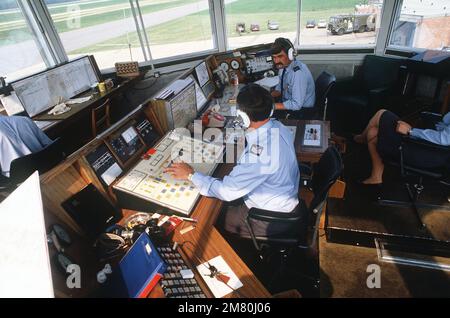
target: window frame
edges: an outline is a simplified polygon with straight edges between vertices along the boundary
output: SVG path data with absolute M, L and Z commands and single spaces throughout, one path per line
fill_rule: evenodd
M 412 47 L 393 45 L 390 44 L 395 31 L 395 26 L 397 19 L 400 15 L 400 11 L 403 5 L 403 0 L 395 0 L 395 5 L 391 12 L 391 16 L 389 28 L 386 32 L 387 33 L 383 51 L 382 53 L 386 55 L 391 55 L 401 57 L 411 57 L 418 54 L 422 53 L 428 50 L 427 48 Z
M 325 55 L 334 54 L 358 54 L 363 52 L 369 54 L 391 54 L 397 52 L 403 53 L 413 51 L 420 53 L 420 49 L 414 48 L 396 47 L 389 45 L 391 39 L 397 11 L 403 0 L 383 1 L 381 25 L 389 24 L 388 28 L 384 27 L 379 30 L 375 45 L 302 45 L 300 32 L 302 0 L 297 0 L 297 21 L 296 36 L 294 45 L 299 53 L 307 55 L 320 53 Z M 140 67 L 154 69 L 160 67 L 167 68 L 167 65 L 184 64 L 211 54 L 229 51 L 226 21 L 225 0 L 208 0 L 213 49 L 205 50 L 193 53 L 183 54 L 157 59 L 152 59 L 151 46 L 146 40 L 141 39 L 141 47 L 146 53 L 144 55 L 145 61 L 139 63 Z M 34 31 L 40 38 L 38 45 L 42 47 L 48 68 L 69 61 L 68 57 L 46 4 L 44 0 L 17 0 L 28 10 L 24 13 L 34 26 Z M 136 31 L 141 33 L 144 29 L 140 23 L 143 19 L 138 6 L 133 12 L 136 24 Z M 114 73 L 114 68 L 106 68 L 100 70 L 102 74 Z M 139 0 L 135 0 L 135 5 L 139 5 Z M 130 0 L 130 8 L 133 4 L 133 0 Z

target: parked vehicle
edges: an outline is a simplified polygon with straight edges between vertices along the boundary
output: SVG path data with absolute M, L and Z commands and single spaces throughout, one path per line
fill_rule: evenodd
M 315 20 L 308 20 L 306 24 L 306 28 L 315 28 L 316 24 Z
M 327 23 L 325 19 L 320 19 L 317 24 L 317 28 L 325 28 L 327 27 Z
M 267 26 L 269 30 L 278 30 L 279 28 L 279 23 L 274 21 L 270 21 L 269 19 Z
M 238 34 L 242 34 L 240 33 L 245 32 L 245 23 L 241 22 L 237 22 L 239 23 L 236 23 L 236 31 Z
M 327 29 L 333 34 L 341 35 L 345 33 L 358 32 L 363 33 L 361 32 L 371 31 L 375 30 L 376 18 L 376 14 L 350 14 L 346 15 L 338 15 L 330 17 Z
M 258 24 L 254 23 L 256 24 L 251 24 L 250 30 L 253 32 L 260 31 L 260 27 L 259 24 Z

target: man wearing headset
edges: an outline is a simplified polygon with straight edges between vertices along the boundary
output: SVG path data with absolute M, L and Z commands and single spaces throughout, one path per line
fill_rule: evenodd
M 185 163 L 174 163 L 165 170 L 176 179 L 191 180 L 204 196 L 215 197 L 224 201 L 234 201 L 227 204 L 225 213 L 222 214 L 219 221 L 226 231 L 243 236 L 248 236 L 248 231 L 244 221 L 250 208 L 257 208 L 282 213 L 288 213 L 294 211 L 298 203 L 299 177 L 299 172 L 292 133 L 278 121 L 270 118 L 274 109 L 273 100 L 269 92 L 257 84 L 249 84 L 241 90 L 237 98 L 239 109 L 238 113 L 243 120 L 246 131 L 246 137 L 247 145 L 232 172 L 221 180 L 194 171 L 192 167 Z M 265 222 L 254 222 L 253 226 L 256 235 L 275 235 L 290 229 L 284 224 L 270 225 Z
M 315 103 L 315 84 L 311 73 L 306 65 L 300 61 L 295 59 L 295 48 L 289 39 L 285 38 L 277 38 L 272 46 L 272 55 L 273 61 L 279 72 L 279 83 L 271 94 L 275 98 L 279 98 L 280 102 L 275 104 L 276 110 L 282 110 L 297 111 L 312 108 Z

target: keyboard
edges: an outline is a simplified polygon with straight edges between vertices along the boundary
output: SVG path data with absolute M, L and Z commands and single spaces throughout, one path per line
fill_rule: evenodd
M 166 297 L 169 298 L 206 298 L 205 294 L 202 291 L 195 278 L 188 279 L 184 279 L 180 273 L 180 270 L 186 269 L 190 269 L 184 261 L 180 253 L 175 250 L 173 250 L 169 244 L 157 247 L 158 252 L 167 265 L 167 270 L 160 282 L 162 288 Z

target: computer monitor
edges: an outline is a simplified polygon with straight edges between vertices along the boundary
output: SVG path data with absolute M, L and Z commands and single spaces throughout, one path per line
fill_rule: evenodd
M 140 155 L 145 149 L 145 145 L 135 128 L 130 122 L 129 124 L 120 129 L 116 132 L 109 136 L 107 140 L 107 144 L 110 149 L 115 156 L 123 167 L 129 165 L 132 159 Z
M 210 81 L 209 73 L 207 67 L 206 62 L 204 61 L 197 66 L 196 65 L 195 70 L 199 84 L 202 88 L 208 81 Z
M 99 78 L 90 56 L 86 56 L 67 63 L 20 80 L 13 82 L 11 85 L 24 108 L 30 117 L 36 116 L 59 103 L 61 98 L 67 100 L 90 89 L 92 85 L 99 81 Z
M 100 146 L 95 149 L 85 156 L 87 161 L 101 182 L 106 186 L 108 186 L 115 181 L 115 180 L 123 171 L 119 165 L 117 161 L 108 148 L 103 142 Z
M 171 98 L 169 102 L 172 114 L 173 126 L 175 128 L 184 128 L 194 121 L 197 116 L 197 102 L 195 84 L 196 83 L 192 82 L 177 94 Z
M 205 96 L 204 92 L 193 75 L 188 76 L 191 78 L 195 85 L 197 110 L 197 113 L 200 113 L 204 106 L 207 104 L 208 100 L 207 96 Z

